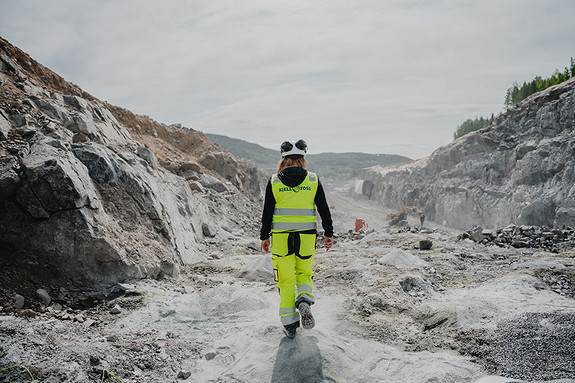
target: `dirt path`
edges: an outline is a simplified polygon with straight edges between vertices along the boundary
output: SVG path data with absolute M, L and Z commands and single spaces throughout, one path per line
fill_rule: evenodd
M 379 230 L 389 227 L 389 222 L 386 218 L 389 214 L 398 212 L 398 211 L 386 208 L 376 201 L 369 200 L 364 196 L 352 193 L 355 187 L 354 182 L 348 182 L 343 184 L 331 185 L 325 185 L 326 197 L 330 206 L 331 212 L 334 219 L 334 227 L 337 232 L 346 232 L 350 229 L 354 228 L 356 218 L 362 219 L 368 224 L 368 228 Z M 407 220 L 409 224 L 415 226 L 420 224 L 419 217 L 413 214 L 408 214 Z

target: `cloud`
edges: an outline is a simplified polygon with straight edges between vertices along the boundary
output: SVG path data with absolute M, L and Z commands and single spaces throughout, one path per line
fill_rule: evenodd
M 237 137 L 274 148 L 287 137 L 309 137 L 310 150 L 386 152 L 421 158 L 451 140 L 456 127 L 466 119 L 500 112 L 506 89 L 515 81 L 529 80 L 536 75 L 548 75 L 567 64 L 572 54 L 564 39 L 575 31 L 571 18 L 575 5 L 571 0 L 452 1 L 358 0 L 296 0 L 285 2 L 262 0 L 173 0 L 161 3 L 149 0 L 100 1 L 96 2 L 23 0 L 0 3 L 0 34 L 50 68 L 97 97 L 167 123 L 178 122 L 201 130 Z

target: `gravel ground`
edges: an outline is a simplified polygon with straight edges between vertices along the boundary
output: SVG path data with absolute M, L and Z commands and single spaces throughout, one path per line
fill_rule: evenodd
M 434 226 L 386 227 L 383 222 L 371 223 L 372 233 L 350 234 L 340 229 L 354 225 L 353 203 L 343 199 L 332 208 L 340 226 L 332 252 L 317 250 L 315 286 L 318 302 L 313 308 L 318 324 L 313 331 L 298 333 L 301 342 L 285 342 L 277 318 L 277 291 L 270 271 L 266 269 L 268 261 L 254 244 L 253 238 L 232 239 L 228 244 L 214 239 L 212 255 L 204 262 L 183 269 L 180 280 L 145 280 L 117 286 L 105 293 L 78 300 L 74 292 L 47 289 L 53 300 L 49 308 L 43 308 L 40 298 L 17 310 L 9 299 L 15 295 L 4 287 L 0 312 L 0 382 L 38 382 L 61 383 L 100 382 L 267 382 L 280 379 L 296 381 L 302 370 L 285 363 L 282 358 L 311 351 L 313 368 L 325 382 L 439 382 L 498 383 L 512 381 L 532 382 L 547 381 L 575 382 L 575 342 L 574 257 L 572 249 L 561 254 L 483 245 L 467 240 L 457 240 L 457 231 Z M 385 214 L 369 201 L 356 201 L 372 221 Z M 424 239 L 434 242 L 430 250 L 418 250 L 418 242 Z
M 483 362 L 488 370 L 495 373 L 522 380 L 543 380 L 575 378 L 575 316 L 571 313 L 553 312 L 551 313 L 527 313 L 515 319 L 500 322 L 491 339 L 485 339 L 489 343 L 484 346 L 482 352 L 486 354 Z

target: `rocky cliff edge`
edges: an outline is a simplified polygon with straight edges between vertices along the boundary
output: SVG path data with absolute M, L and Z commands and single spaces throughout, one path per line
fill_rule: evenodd
M 437 150 L 430 156 L 412 163 L 399 166 L 373 167 L 365 169 L 362 174 L 363 179 L 370 182 L 369 195 L 391 209 L 406 206 L 415 206 L 424 212 L 427 218 L 450 227 L 468 229 L 474 224 L 490 228 L 503 227 L 509 224 L 535 225 L 560 228 L 575 225 L 575 78 L 534 95 L 495 118 L 492 124 L 478 131 L 469 134 Z
M 52 72 L 0 37 L 0 261 L 2 265 L 1 285 L 6 288 L 20 283 L 31 289 L 47 286 L 83 286 L 104 285 L 131 278 L 169 276 L 178 277 L 181 267 L 206 258 L 209 245 L 214 243 L 214 237 L 241 233 L 256 236 L 258 218 L 252 215 L 258 211 L 262 195 L 262 175 L 254 165 L 238 159 L 209 141 L 203 133 L 175 125 L 168 126 L 99 100 Z

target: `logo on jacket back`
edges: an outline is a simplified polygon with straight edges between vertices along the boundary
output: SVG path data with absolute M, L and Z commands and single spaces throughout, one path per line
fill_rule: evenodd
M 292 191 L 296 193 L 300 191 L 300 190 L 307 191 L 311 191 L 312 189 L 311 187 L 307 186 L 297 186 L 292 188 L 290 187 L 285 187 L 279 188 L 279 192 L 283 192 Z

